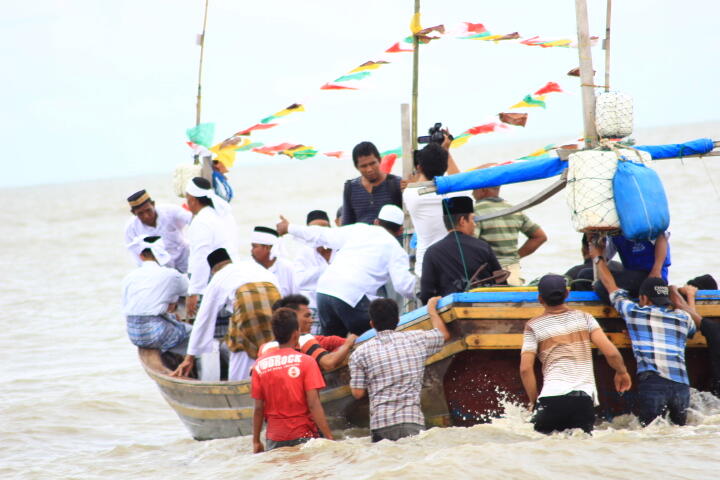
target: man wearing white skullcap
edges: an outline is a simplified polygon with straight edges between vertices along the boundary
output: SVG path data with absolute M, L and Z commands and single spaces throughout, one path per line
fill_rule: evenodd
M 172 350 L 178 353 L 183 353 L 186 346 L 190 326 L 177 321 L 173 313 L 178 297 L 186 295 L 188 280 L 176 270 L 163 266 L 172 258 L 164 248 L 163 240 L 154 235 L 153 237 L 137 237 L 128 245 L 128 249 L 136 253 L 141 262 L 141 266 L 126 276 L 123 281 L 122 304 L 127 323 L 127 333 L 132 343 L 138 347 L 158 349 L 162 351 Z
M 396 237 L 401 234 L 404 217 L 403 211 L 397 206 L 388 204 L 382 207 L 373 225 L 358 223 L 333 229 L 317 226 L 306 226 L 291 224 L 283 217 L 276 229 L 280 235 L 288 233 L 314 246 L 323 246 L 336 251 L 332 261 L 317 282 L 317 302 L 322 334 L 344 336 L 349 332 L 359 335 L 369 328 L 368 308 L 371 297 L 375 297 L 377 290 L 391 280 L 396 291 L 408 299 L 413 297 L 416 278 L 410 271 L 408 255 L 399 244 Z
M 279 241 L 278 232 L 268 227 L 258 226 L 255 227 L 251 236 L 251 255 L 255 261 L 275 275 L 280 283 L 280 290 L 283 297 L 288 295 L 300 293 L 295 276 L 293 264 L 287 260 L 277 255 L 277 244 Z
M 188 271 L 190 276 L 189 295 L 186 304 L 188 316 L 194 316 L 197 308 L 198 296 L 203 294 L 209 280 L 210 270 L 206 259 L 209 254 L 219 248 L 225 248 L 232 257 L 236 255 L 237 245 L 237 227 L 229 204 L 215 195 L 209 181 L 200 177 L 195 177 L 188 184 L 186 188 L 186 199 L 188 207 L 193 214 L 193 219 L 188 229 L 187 236 L 190 248 Z

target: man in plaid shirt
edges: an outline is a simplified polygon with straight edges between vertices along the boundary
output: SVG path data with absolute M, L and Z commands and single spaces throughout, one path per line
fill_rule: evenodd
M 664 279 L 657 277 L 649 277 L 642 282 L 639 292 L 639 302 L 632 302 L 627 291 L 618 288 L 602 254 L 602 249 L 593 242 L 590 247 L 590 253 L 597 267 L 598 277 L 609 293 L 611 303 L 625 320 L 637 365 L 636 377 L 638 386 L 636 412 L 642 425 L 646 425 L 667 412 L 672 422 L 679 425 L 685 425 L 690 396 L 688 377 L 685 362 L 685 350 L 687 338 L 695 334 L 696 328 L 694 320 L 687 311 L 675 308 L 670 301 L 670 288 Z
M 417 434 L 424 428 L 424 418 L 419 404 L 426 359 L 439 351 L 450 335 L 436 308 L 439 297 L 433 297 L 428 301 L 427 308 L 434 329 L 428 331 L 418 330 L 399 332 L 394 331 L 399 321 L 398 303 L 390 299 L 377 299 L 369 305 L 370 325 L 377 330 L 376 336 L 358 347 L 351 356 L 349 365 L 351 377 L 350 385 L 353 396 L 358 399 L 368 394 L 370 405 L 370 426 L 373 443 L 384 439 L 395 440 Z

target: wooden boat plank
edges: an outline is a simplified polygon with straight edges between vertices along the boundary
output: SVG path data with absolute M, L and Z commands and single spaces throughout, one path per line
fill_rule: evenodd
M 465 341 L 469 350 L 518 350 L 522 347 L 523 337 L 523 333 L 506 333 L 504 334 L 470 334 L 465 337 Z M 631 348 L 631 342 L 627 334 L 623 332 L 609 332 L 605 334 L 617 348 Z M 687 344 L 687 348 L 704 348 L 707 346 L 706 339 L 698 331 L 692 339 L 688 339 Z

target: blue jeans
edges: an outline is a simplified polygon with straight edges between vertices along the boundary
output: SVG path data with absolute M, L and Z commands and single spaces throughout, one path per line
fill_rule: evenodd
M 350 332 L 359 335 L 370 329 L 368 308 L 370 303 L 369 299 L 365 295 L 354 308 L 343 301 L 335 297 L 321 293 L 317 293 L 317 303 L 321 326 L 322 335 L 328 336 L 333 335 L 344 337 Z
M 680 426 L 685 425 L 690 397 L 689 386 L 682 383 L 675 382 L 664 378 L 653 372 L 646 371 L 637 374 L 638 384 L 636 412 L 642 425 L 647 425 L 659 416 L 669 413 L 670 420 Z

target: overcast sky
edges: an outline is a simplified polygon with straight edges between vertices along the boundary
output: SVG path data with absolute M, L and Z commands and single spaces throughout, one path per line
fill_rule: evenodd
M 194 43 L 202 21 L 203 0 L 38 0 L 4 3 L 0 21 L 3 74 L 0 80 L 3 101 L 0 125 L 4 140 L 4 173 L 0 178 L 0 186 L 45 183 L 166 172 L 189 158 L 184 129 L 193 125 L 199 47 Z M 285 141 L 316 146 L 320 151 L 351 150 L 354 144 L 368 138 L 384 150 L 400 146 L 399 104 L 410 99 L 410 54 L 397 54 L 396 61 L 373 74 L 366 87 L 356 92 L 320 92 L 318 87 L 368 60 L 377 60 L 388 46 L 407 35 L 413 0 L 314 1 L 280 0 L 247 1 L 210 0 L 204 83 L 203 120 L 217 122 L 217 141 L 295 102 L 305 102 L 308 112 L 296 114 L 281 126 L 253 139 L 271 144 Z M 612 86 L 635 97 L 636 127 L 720 120 L 718 111 L 719 47 L 717 28 L 720 7 L 716 1 L 615 0 L 613 21 Z M 508 142 L 553 136 L 559 142 L 581 132 L 579 81 L 563 75 L 577 64 L 577 50 L 442 39 L 421 49 L 420 125 L 422 129 L 440 120 L 457 132 L 476 125 L 513 104 L 548 81 L 560 81 L 571 93 L 548 97 L 548 110 L 532 112 L 527 127 L 511 134 L 476 137 L 466 148 L 477 142 Z M 518 31 L 523 37 L 571 38 L 575 37 L 574 0 L 535 1 L 423 0 L 423 26 L 481 21 L 491 33 L 503 34 Z M 604 1 L 590 0 L 591 34 L 604 36 Z M 239 162 L 285 162 L 289 160 L 239 154 Z M 602 50 L 594 49 L 597 83 L 602 82 Z

